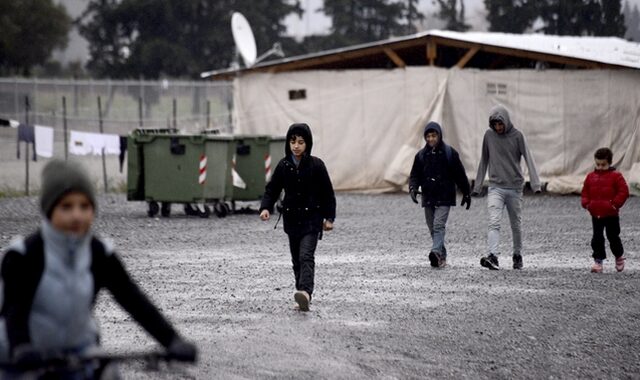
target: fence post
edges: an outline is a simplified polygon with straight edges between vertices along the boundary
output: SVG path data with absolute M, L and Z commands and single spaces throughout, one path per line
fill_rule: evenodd
M 29 142 L 25 140 L 25 190 L 26 196 L 29 196 Z M 29 125 L 29 113 L 30 107 L 29 98 L 28 94 L 25 98 L 25 126 L 28 127 Z
M 177 128 L 177 102 L 176 98 L 173 98 L 173 128 Z
M 142 96 L 139 96 L 139 127 L 142 128 L 143 126 L 143 101 Z
M 104 189 L 106 194 L 108 191 L 107 175 L 106 168 L 105 149 L 103 146 L 102 151 L 102 157 L 103 175 Z M 99 129 L 100 133 L 103 134 L 103 127 L 102 112 L 101 97 L 99 96 L 97 97 L 98 107 Z
M 66 96 L 62 96 L 63 116 L 63 121 L 64 143 L 64 149 L 65 161 L 69 160 L 68 159 L 68 150 L 67 129 L 67 113 Z
M 210 127 L 210 100 L 207 100 L 206 105 L 206 129 L 209 129 Z

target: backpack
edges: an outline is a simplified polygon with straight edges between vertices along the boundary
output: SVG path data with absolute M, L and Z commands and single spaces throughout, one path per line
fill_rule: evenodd
M 40 281 L 44 268 L 44 243 L 39 230 L 24 239 L 25 249 L 25 258 L 28 262 L 28 267 L 37 269 L 26 274 L 29 276 L 27 294 L 32 297 L 34 296 Z M 104 256 L 106 252 L 104 245 L 94 236 L 91 241 L 92 263 L 92 267 L 95 263 L 96 255 Z M 4 287 L 0 276 L 0 316 L 5 315 L 4 298 Z M 4 255 L 1 260 L 4 262 Z
M 44 270 L 45 261 L 44 260 L 44 243 L 39 230 L 24 239 L 25 251 L 24 257 L 27 262 L 28 267 L 36 269 L 29 271 L 24 275 L 28 276 L 27 289 L 25 289 L 25 295 L 32 298 L 34 297 Z M 0 362 L 8 361 L 9 357 L 9 342 L 6 333 L 6 327 L 4 317 L 6 313 L 4 301 L 4 284 L 0 276 Z M 105 246 L 96 237 L 92 237 L 91 243 L 92 263 L 92 270 L 99 256 L 102 257 L 106 254 Z M 3 254 L 0 258 L 4 264 L 5 255 Z

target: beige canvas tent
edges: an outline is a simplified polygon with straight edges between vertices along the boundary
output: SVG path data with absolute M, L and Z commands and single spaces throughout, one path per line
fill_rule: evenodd
M 409 39 L 393 40 L 278 62 L 243 70 L 234 79 L 234 120 L 236 133 L 282 134 L 292 122 L 308 122 L 315 134 L 314 153 L 326 160 L 336 188 L 340 190 L 379 191 L 397 190 L 406 183 L 413 156 L 423 144 L 421 130 L 428 120 L 442 122 L 445 140 L 459 151 L 470 178 L 475 177 L 483 135 L 488 125 L 488 111 L 495 104 L 502 103 L 511 110 L 514 123 L 528 138 L 542 178 L 550 191 L 565 192 L 579 191 L 584 174 L 592 168 L 594 150 L 602 146 L 610 146 L 614 152 L 614 164 L 631 176 L 632 165 L 640 160 L 640 45 L 615 38 L 537 36 L 521 36 L 492 33 L 431 32 Z M 379 55 L 378 49 L 395 64 L 395 68 L 340 69 L 334 58 L 339 55 L 362 63 L 364 51 Z M 425 65 L 402 65 L 412 57 L 405 44 L 421 40 Z M 516 69 L 489 70 L 488 57 L 498 54 L 510 54 L 499 62 L 510 62 Z M 454 62 L 446 67 L 431 65 L 438 62 Z M 441 54 L 457 54 L 453 59 Z

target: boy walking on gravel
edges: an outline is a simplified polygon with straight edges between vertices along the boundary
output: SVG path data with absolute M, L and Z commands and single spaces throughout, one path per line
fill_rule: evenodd
M 446 224 L 451 207 L 456 205 L 456 185 L 463 195 L 461 205 L 466 205 L 466 209 L 470 209 L 470 187 L 466 173 L 457 151 L 443 142 L 441 125 L 432 121 L 424 127 L 423 136 L 427 144 L 416 154 L 410 175 L 409 184 L 410 197 L 414 203 L 418 203 L 417 196 L 420 188 L 422 192 L 422 205 L 424 209 L 426 222 L 432 239 L 432 246 L 428 257 L 432 267 L 441 268 L 446 266 L 447 251 L 445 245 L 445 234 Z
M 527 165 L 532 189 L 535 193 L 541 193 L 541 186 L 534 160 L 530 152 L 524 135 L 512 125 L 508 111 L 503 105 L 498 105 L 490 110 L 489 128 L 485 133 L 483 140 L 481 158 L 474 187 L 473 194 L 480 194 L 487 169 L 489 173 L 488 206 L 489 215 L 488 238 L 489 255 L 480 260 L 480 265 L 494 271 L 499 269 L 498 255 L 500 226 L 505 206 L 508 213 L 511 226 L 513 241 L 513 269 L 523 269 L 522 251 L 521 221 L 522 211 L 524 179 L 520 164 L 523 157 Z
M 290 126 L 286 136 L 285 157 L 281 159 L 274 171 L 271 181 L 267 184 L 260 208 L 260 218 L 264 221 L 268 220 L 283 189 L 285 193 L 282 213 L 284 221 L 284 231 L 288 235 L 296 288 L 294 297 L 300 311 L 308 311 L 314 287 L 315 261 L 314 257 L 317 244 L 322 235 L 322 231 L 332 231 L 336 208 L 336 202 L 333 187 L 323 160 L 311 155 L 313 144 L 312 134 L 308 124 L 298 123 Z
M 43 169 L 40 202 L 43 219 L 39 229 L 27 238 L 14 241 L 5 253 L 2 262 L 3 304 L 0 321 L 0 362 L 13 361 L 17 367 L 28 368 L 40 366 L 49 355 L 88 355 L 99 346 L 99 333 L 91 311 L 101 288 L 107 288 L 119 304 L 148 332 L 165 347 L 169 356 L 178 360 L 195 361 L 197 350 L 195 345 L 184 340 L 132 280 L 112 247 L 95 236 L 92 227 L 97 207 L 93 186 L 87 174 L 78 164 L 53 159 Z
M 582 207 L 588 210 L 592 217 L 593 235 L 591 242 L 593 253 L 594 263 L 591 269 L 591 273 L 601 273 L 603 269 L 603 261 L 606 257 L 604 231 L 609 242 L 611 251 L 615 258 L 615 267 L 618 272 L 624 271 L 625 262 L 624 251 L 620 236 L 619 211 L 629 196 L 629 191 L 627 183 L 621 173 L 611 166 L 613 154 L 609 148 L 600 148 L 594 153 L 595 165 L 595 170 L 588 174 L 584 182 L 581 197 Z

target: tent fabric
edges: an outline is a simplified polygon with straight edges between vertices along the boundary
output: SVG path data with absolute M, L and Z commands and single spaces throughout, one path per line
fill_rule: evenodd
M 283 135 L 290 124 L 297 122 L 309 123 L 314 133 L 314 153 L 326 162 L 336 190 L 379 191 L 397 190 L 406 184 L 413 156 L 423 144 L 422 128 L 430 119 L 442 123 L 444 140 L 457 149 L 469 177 L 474 178 L 479 162 L 483 135 L 488 127 L 488 113 L 491 107 L 499 103 L 509 107 L 514 125 L 524 133 L 537 163 L 541 179 L 552 184 L 554 180 L 570 176 L 582 179 L 593 167 L 593 153 L 598 147 L 608 146 L 614 151 L 614 164 L 624 172 L 640 159 L 640 72 L 629 70 L 510 70 L 490 71 L 471 69 L 448 69 L 428 67 L 408 67 L 403 69 L 381 70 L 304 71 L 281 73 L 254 73 L 234 79 L 234 122 L 236 133 Z M 289 100 L 289 90 L 305 90 L 306 98 Z

